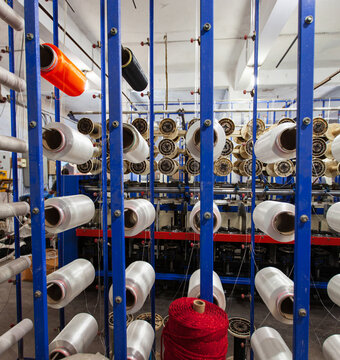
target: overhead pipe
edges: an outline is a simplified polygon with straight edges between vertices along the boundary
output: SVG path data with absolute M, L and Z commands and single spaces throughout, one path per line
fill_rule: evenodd
M 334 334 L 336 335 L 329 336 L 324 342 L 322 347 L 322 351 L 325 358 L 325 360 L 336 360 L 340 359 L 340 335 L 338 334 Z
M 0 267 L 0 284 L 1 284 L 15 276 L 19 274 L 30 267 L 31 265 L 31 261 L 29 257 L 27 256 L 23 256 L 11 261 Z
M 329 297 L 336 305 L 340 306 L 340 274 L 337 274 L 330 279 L 327 285 L 327 292 Z M 340 208 L 339 211 L 340 213 Z
M 127 359 L 132 360 L 149 360 L 151 351 L 155 336 L 154 331 L 152 327 L 147 321 L 141 320 L 135 320 L 128 326 L 127 331 Z
M 148 81 L 139 63 L 131 50 L 131 49 L 122 46 L 122 75 L 134 91 L 140 91 L 144 91 L 148 84 Z
M 81 95 L 85 91 L 87 79 L 84 73 L 79 69 L 75 65 L 59 48 L 52 44 L 46 43 L 40 45 L 40 62 L 41 76 L 53 85 L 66 94 L 73 97 Z
M 232 119 L 228 118 L 223 118 L 219 120 L 219 124 L 223 127 L 226 136 L 230 136 L 234 133 L 235 129 L 235 124 Z
M 332 155 L 336 160 L 340 162 L 340 135 L 337 135 L 334 140 L 331 144 L 331 151 Z
M 199 234 L 200 232 L 200 201 L 198 201 L 195 205 L 190 213 L 189 220 L 189 224 L 195 233 Z M 213 204 L 213 233 L 217 232 L 221 226 L 221 215 L 219 210 L 216 204 L 214 202 Z
M 158 168 L 161 173 L 168 176 L 172 176 L 176 174 L 177 173 L 179 169 L 179 165 L 178 161 L 175 160 L 167 157 L 163 157 L 158 163 Z
M 232 171 L 233 167 L 232 163 L 229 159 L 222 157 L 221 156 L 214 164 L 214 174 L 218 176 L 225 176 L 229 175 Z
M 148 139 L 149 137 L 149 130 L 148 123 L 144 118 L 138 117 L 139 118 L 135 118 L 132 122 L 132 125 L 136 128 L 143 137 L 144 139 Z
M 340 216 L 340 202 L 336 202 L 338 203 L 334 203 L 328 210 L 326 215 L 326 219 L 329 227 L 335 231 L 339 233 L 340 233 L 340 220 L 339 222 Z
M 26 81 L 20 78 L 19 77 L 0 66 L 0 84 L 15 91 L 20 93 L 26 91 Z M 0 3 L 4 3 L 2 0 Z
M 86 163 L 77 165 L 77 169 L 80 173 L 84 174 L 88 174 L 89 173 L 93 175 L 97 175 L 101 173 L 102 171 L 102 164 L 101 160 L 97 159 L 91 159 L 86 162 Z
M 18 31 L 22 31 L 24 28 L 24 19 L 17 14 L 17 13 L 12 9 L 13 8 L 3 1 L 1 1 L 0 4 L 0 18 L 4 21 L 15 30 Z
M 3 219 L 11 217 L 23 216 L 27 215 L 30 211 L 30 206 L 27 202 L 23 201 L 22 202 L 2 203 L 0 205 L 0 219 Z
M 257 291 L 274 318 L 282 323 L 292 325 L 293 321 L 294 287 L 294 282 L 290 279 L 278 269 L 273 267 L 267 267 L 257 272 L 255 279 L 255 286 Z
M 140 163 L 146 160 L 149 156 L 149 147 L 146 141 L 134 126 L 130 124 L 124 123 L 123 126 L 123 158 L 133 163 Z
M 77 126 L 77 128 L 79 132 L 85 135 L 89 135 L 91 138 L 96 139 L 100 139 L 102 135 L 101 123 L 94 122 L 94 121 L 88 118 L 82 118 L 78 121 Z
M 189 174 L 193 176 L 196 176 L 200 174 L 200 162 L 199 162 L 194 159 L 195 158 L 189 157 L 186 162 L 185 167 L 185 171 Z

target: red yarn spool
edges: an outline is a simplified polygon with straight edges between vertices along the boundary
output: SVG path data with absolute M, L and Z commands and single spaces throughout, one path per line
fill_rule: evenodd
M 176 299 L 170 306 L 169 311 L 169 319 L 162 333 L 162 348 L 164 346 L 164 353 L 161 359 L 168 360 L 225 360 L 228 347 L 228 328 L 229 324 L 227 314 L 219 307 L 209 302 L 202 300 L 205 304 L 205 310 L 203 314 L 196 312 L 193 308 L 193 303 L 196 298 L 185 298 Z

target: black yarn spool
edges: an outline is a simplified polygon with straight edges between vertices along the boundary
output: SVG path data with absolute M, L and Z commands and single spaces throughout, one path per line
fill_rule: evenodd
M 138 91 L 142 91 L 148 86 L 148 81 L 141 67 L 136 58 L 130 49 L 122 47 L 122 74 L 124 78 L 132 88 L 133 90 Z

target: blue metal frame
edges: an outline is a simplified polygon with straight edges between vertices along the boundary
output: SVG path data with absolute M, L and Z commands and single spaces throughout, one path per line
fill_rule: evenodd
M 200 91 L 201 95 L 200 112 L 200 134 L 201 138 L 200 151 L 201 156 L 200 193 L 201 202 L 200 219 L 200 294 L 202 299 L 212 302 L 213 298 L 213 187 L 214 183 L 213 162 L 213 141 L 214 131 L 213 127 L 214 123 L 214 80 L 214 50 L 214 1 L 208 0 L 200 0 L 200 34 L 201 38 L 200 55 Z
M 8 36 L 9 58 L 9 71 L 15 74 L 15 61 L 14 32 L 12 27 L 8 26 Z M 12 152 L 12 160 L 13 198 L 13 202 L 18 202 L 19 198 L 18 189 L 18 177 L 17 154 L 16 152 Z M 11 137 L 17 137 L 16 124 L 16 94 L 14 90 L 10 90 L 10 99 L 11 121 Z M 21 274 L 16 275 L 16 300 L 17 320 L 18 324 L 22 319 L 22 306 L 21 283 Z M 14 228 L 15 250 L 15 258 L 19 258 L 21 254 L 20 243 L 19 220 L 14 216 Z M 18 343 L 18 357 L 20 360 L 23 356 L 23 340 L 21 339 Z M 8 0 L 8 5 L 13 8 L 13 0 Z
M 293 337 L 293 360 L 308 359 L 309 333 L 309 317 L 310 285 L 311 229 L 311 204 L 312 176 L 311 172 L 312 166 L 312 130 L 313 108 L 314 64 L 314 42 L 315 28 L 314 24 L 315 10 L 315 0 L 299 0 L 298 27 L 298 68 L 297 121 L 296 191 L 295 196 L 295 223 L 294 268 L 294 314 Z M 310 23 L 308 19 L 312 20 Z
M 121 28 L 120 24 L 121 14 L 121 0 L 107 0 L 107 19 L 108 53 L 109 91 L 109 110 L 110 118 L 109 122 L 110 142 L 110 164 L 111 206 L 111 227 L 112 233 L 116 235 L 112 240 L 112 258 L 113 290 L 114 332 L 114 343 L 120 345 L 114 347 L 114 358 L 118 360 L 125 360 L 127 355 L 126 330 L 126 307 L 125 284 L 125 248 L 124 225 L 124 198 L 123 159 L 122 112 L 121 89 L 122 78 L 121 63 Z
M 25 11 L 25 33 L 27 96 L 29 153 L 31 198 L 31 217 L 32 239 L 32 261 L 33 277 L 34 311 L 35 347 L 35 355 L 37 359 L 45 360 L 49 360 L 48 343 L 47 299 L 46 282 L 46 261 L 44 199 L 43 159 L 42 140 L 41 95 L 40 60 L 39 35 L 39 0 L 33 0 L 29 1 L 25 0 L 24 13 Z

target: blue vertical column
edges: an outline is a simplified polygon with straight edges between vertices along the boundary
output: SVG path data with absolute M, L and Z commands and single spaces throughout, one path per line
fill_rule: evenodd
M 106 128 L 106 43 L 105 20 L 105 0 L 100 0 L 100 33 L 101 55 L 101 115 L 102 137 L 102 171 L 101 175 L 102 185 L 102 217 L 103 239 L 103 260 L 104 282 L 104 323 L 105 349 L 106 357 L 109 357 L 110 350 L 109 327 L 109 309 L 108 300 L 109 292 L 108 269 L 108 234 L 107 230 L 108 226 L 107 221 L 107 211 L 108 207 L 107 200 L 107 168 L 106 157 L 107 151 Z
M 150 0 L 149 5 L 149 27 L 150 47 L 149 62 L 150 60 L 149 69 L 149 91 L 150 95 L 149 99 L 150 103 L 149 108 L 150 130 L 150 201 L 154 206 L 154 184 L 155 180 L 154 159 L 154 117 L 155 119 L 154 110 L 154 0 Z M 155 270 L 155 234 L 154 236 L 155 226 L 153 222 L 150 228 L 150 263 Z M 155 283 L 151 290 L 151 320 L 154 331 L 155 329 Z M 153 347 L 155 354 L 155 341 Z
M 214 55 L 214 36 L 213 19 L 214 1 L 210 0 L 200 0 L 200 34 L 201 38 L 200 55 L 200 124 L 200 132 L 201 138 L 200 151 L 201 155 L 200 192 L 201 200 L 200 223 L 200 267 L 201 271 L 200 292 L 202 298 L 208 301 L 212 302 L 213 298 L 213 187 L 214 183 L 213 162 L 213 136 L 214 114 L 213 110 L 214 102 Z
M 255 28 L 254 51 L 254 85 L 253 108 L 253 127 L 252 131 L 253 141 L 252 168 L 252 181 L 251 185 L 252 189 L 251 222 L 251 246 L 250 253 L 251 257 L 250 272 L 250 293 L 251 297 L 250 314 L 250 332 L 252 336 L 254 329 L 254 303 L 255 281 L 255 225 L 253 219 L 253 214 L 256 204 L 256 158 L 254 150 L 257 134 L 257 112 L 258 90 L 258 59 L 259 37 L 259 0 L 255 0 Z M 254 356 L 252 349 L 250 356 L 252 360 Z M 267 120 L 268 123 L 268 117 Z
M 12 28 L 8 25 L 8 35 L 9 57 L 9 71 L 15 74 L 15 57 L 14 36 L 14 32 Z M 18 202 L 18 176 L 17 153 L 13 151 L 12 156 L 13 199 L 13 202 Z M 11 137 L 17 137 L 16 124 L 16 94 L 14 90 L 10 90 L 10 100 L 11 122 Z M 17 319 L 18 324 L 22 319 L 22 305 L 21 282 L 21 274 L 16 275 L 16 297 Z M 18 219 L 14 216 L 14 228 L 15 250 L 15 258 L 19 258 L 21 253 L 20 246 L 20 240 L 19 223 Z M 19 359 L 23 358 L 23 340 L 18 341 L 18 357 Z M 13 0 L 8 0 L 8 5 L 13 8 Z
M 125 360 L 127 351 L 126 340 L 126 307 L 125 284 L 125 248 L 124 225 L 124 193 L 123 170 L 123 128 L 121 90 L 122 77 L 121 58 L 121 28 L 120 24 L 121 14 L 121 0 L 107 0 L 107 23 L 108 45 L 109 103 L 110 163 L 111 212 L 111 224 L 112 236 L 111 240 L 112 248 L 113 301 L 114 321 L 114 358 L 118 360 Z
M 46 284 L 46 261 L 44 199 L 43 162 L 42 135 L 41 102 L 40 54 L 39 39 L 39 0 L 25 0 L 25 32 L 26 66 L 28 123 L 29 164 L 31 195 L 30 199 L 31 213 L 32 243 L 32 263 L 33 277 L 34 311 L 35 347 L 35 357 L 40 360 L 49 360 L 48 343 L 47 297 Z
M 311 241 L 311 201 L 312 179 L 311 171 L 312 167 L 312 130 L 313 108 L 314 54 L 314 42 L 315 28 L 314 24 L 315 4 L 315 0 L 299 0 L 298 27 L 298 75 L 297 114 L 297 141 L 296 172 L 295 217 L 294 273 L 294 314 L 293 337 L 293 356 L 294 360 L 308 360 L 309 332 L 310 271 Z
M 59 46 L 58 25 L 58 0 L 53 0 L 53 44 L 57 47 Z M 58 267 L 60 268 L 64 266 L 64 234 L 58 234 Z M 61 175 L 61 162 L 56 160 L 56 196 L 63 196 L 62 190 Z M 60 122 L 60 92 L 58 88 L 54 87 L 55 105 L 55 122 Z M 59 315 L 60 331 L 65 327 L 65 315 L 64 308 L 59 309 Z

